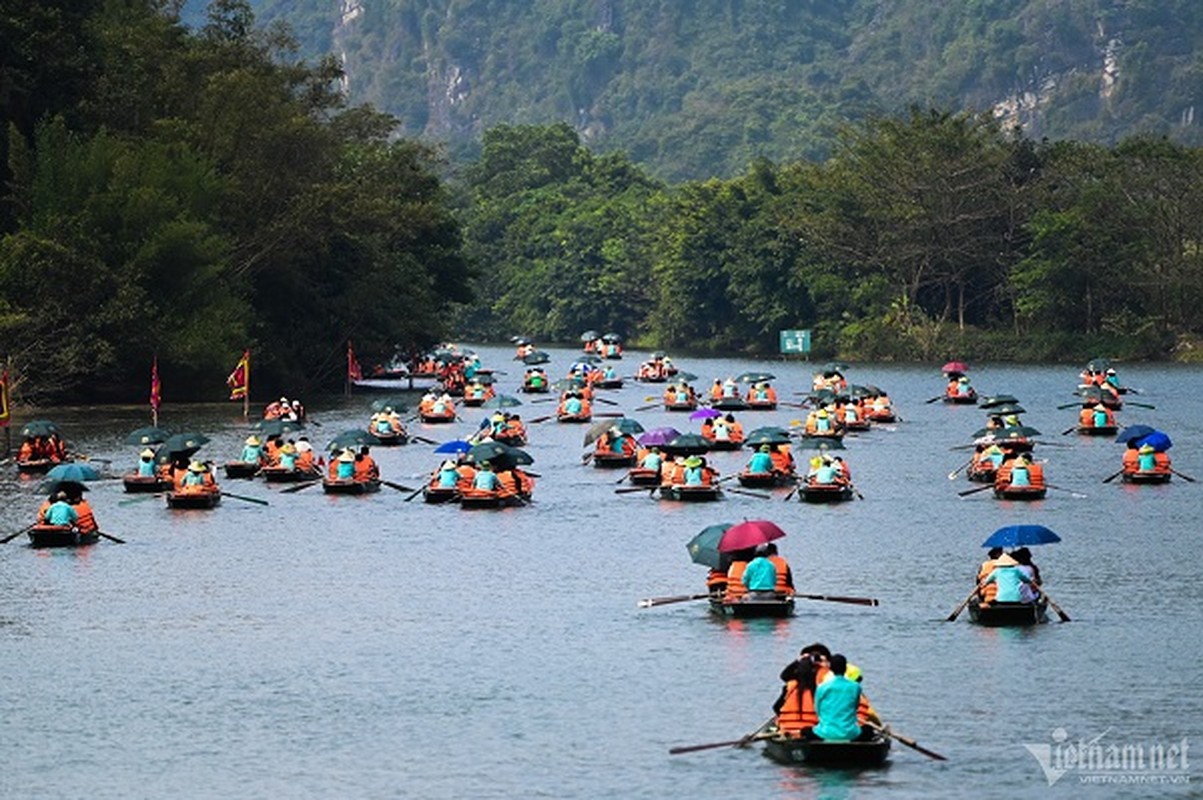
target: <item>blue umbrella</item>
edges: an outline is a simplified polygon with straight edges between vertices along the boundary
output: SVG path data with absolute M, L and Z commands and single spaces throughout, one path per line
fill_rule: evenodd
M 1117 434 L 1115 441 L 1121 443 L 1126 443 L 1130 441 L 1140 439 L 1144 437 L 1157 432 L 1156 429 L 1146 425 L 1138 425 L 1127 426 Z
M 46 475 L 47 481 L 70 481 L 79 482 L 100 479 L 100 472 L 93 466 L 76 462 L 58 464 L 48 471 Z
M 1139 439 L 1135 443 L 1138 447 L 1142 447 L 1146 445 L 1151 446 L 1157 452 L 1163 452 L 1172 447 L 1172 442 L 1167 434 L 1158 430 L 1154 430 L 1153 432 Z
M 444 454 L 456 454 L 468 452 L 473 446 L 470 442 L 463 440 L 452 440 L 441 444 L 434 450 L 435 453 Z
M 1015 547 L 1053 543 L 1061 541 L 1060 537 L 1048 528 L 1040 525 L 1012 525 L 998 529 L 981 545 L 986 548 L 1001 547 Z

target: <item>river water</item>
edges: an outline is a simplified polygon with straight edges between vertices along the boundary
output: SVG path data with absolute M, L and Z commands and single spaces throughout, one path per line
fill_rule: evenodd
M 979 392 L 1016 394 L 1050 446 L 1038 447 L 1054 490 L 1039 504 L 1002 503 L 946 475 L 968 457 L 956 450 L 985 420 L 980 409 L 923 403 L 943 389 L 935 366 L 862 364 L 848 378 L 888 388 L 904 421 L 847 440 L 847 460 L 865 500 L 826 508 L 730 494 L 720 503 L 680 505 L 612 492 L 617 474 L 581 465 L 583 428 L 547 423 L 532 425 L 533 470 L 542 475 L 531 507 L 490 512 L 426 505 L 390 489 L 362 498 L 324 496 L 317 488 L 285 495 L 261 483 L 225 481 L 229 491 L 271 500 L 267 508 L 229 498 L 215 512 L 170 512 L 159 499 L 135 500 L 114 481 L 95 483 L 90 495 L 102 528 L 129 541 L 74 550 L 34 551 L 20 538 L 0 547 L 1 797 L 586 798 L 1074 796 L 1163 796 L 1198 791 L 1203 761 L 1203 612 L 1199 544 L 1203 486 L 1180 480 L 1159 488 L 1100 483 L 1119 468 L 1120 444 L 1059 434 L 1075 421 L 1073 366 L 985 365 L 972 372 Z M 950 759 L 940 764 L 897 744 L 884 769 L 850 773 L 779 767 L 748 748 L 669 756 L 671 746 L 739 738 L 769 717 L 781 667 L 815 640 L 862 666 L 865 690 L 893 728 Z M 799 600 L 799 616 L 785 621 L 721 622 L 701 602 L 638 610 L 639 598 L 701 592 L 705 569 L 689 562 L 684 543 L 709 523 L 772 519 L 789 533 L 780 544 L 804 593 L 877 596 L 880 608 Z M 986 536 L 1003 524 L 1047 524 L 1064 541 L 1035 551 L 1051 596 L 1074 620 L 1027 630 L 994 630 L 942 621 L 969 591 Z M 1120 373 L 1156 410 L 1127 407 L 1120 422 L 1154 424 L 1174 437 L 1174 468 L 1203 479 L 1203 368 L 1132 365 Z M 113 460 L 117 472 L 135 458 L 121 437 L 147 422 L 143 409 L 44 408 L 78 451 Z M 220 462 L 236 454 L 247 428 L 232 404 L 163 407 L 163 425 L 204 431 L 214 439 L 201 453 Z M 680 358 L 701 388 L 716 378 L 765 367 L 783 398 L 809 388 L 809 364 Z M 1025 743 L 1062 766 L 1080 740 L 1146 749 L 1144 770 L 1067 768 L 1047 775 Z M 366 422 L 370 395 L 310 403 L 315 444 Z M 41 500 L 35 481 L 17 479 L 9 466 L 0 480 L 0 532 L 23 528 Z M 385 478 L 415 487 L 439 459 L 427 445 L 375 450 Z M 513 393 L 521 376 L 507 348 L 481 348 L 486 365 L 507 371 L 500 388 Z M 484 414 L 469 409 L 455 427 L 418 426 L 413 431 L 439 441 L 468 434 Z M 657 409 L 632 414 L 645 425 L 697 430 L 699 423 Z M 604 396 L 631 410 L 659 391 L 630 382 Z M 1185 742 L 1186 768 L 1152 768 L 1152 751 Z M 800 419 L 804 411 L 742 414 L 746 429 Z M 726 475 L 736 470 L 748 454 L 718 453 L 711 460 Z M 575 354 L 553 349 L 552 375 L 561 375 Z M 549 403 L 518 408 L 527 419 L 551 412 Z

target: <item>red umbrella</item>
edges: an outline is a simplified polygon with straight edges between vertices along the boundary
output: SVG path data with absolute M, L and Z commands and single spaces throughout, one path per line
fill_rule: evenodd
M 958 361 L 949 361 L 940 369 L 944 373 L 966 373 L 969 369 L 966 363 Z
M 721 552 L 731 552 L 755 547 L 785 536 L 785 532 L 775 523 L 765 520 L 751 520 L 734 525 L 726 530 L 718 542 L 717 549 Z

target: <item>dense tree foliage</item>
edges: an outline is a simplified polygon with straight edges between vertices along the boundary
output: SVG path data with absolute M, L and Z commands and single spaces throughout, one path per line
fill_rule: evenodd
M 252 347 L 258 386 L 315 387 L 341 377 L 346 338 L 353 337 L 363 351 L 384 354 L 447 334 L 450 306 L 470 299 L 459 229 L 430 150 L 392 136 L 396 120 L 366 108 L 346 109 L 336 86 L 340 72 L 330 59 L 311 64 L 295 60 L 293 43 L 279 28 L 256 29 L 248 4 L 239 0 L 214 0 L 205 26 L 190 32 L 157 0 L 25 4 L 5 1 L 0 7 L 0 35 L 7 43 L 0 68 L 9 100 L 3 107 L 6 176 L 0 225 L 0 356 L 13 356 L 27 395 L 104 396 L 142 391 L 153 354 L 176 397 L 189 393 L 213 397 L 244 347 Z
M 907 0 L 523 0 L 255 0 L 267 17 L 288 20 L 303 36 L 308 53 L 345 55 L 352 98 L 371 102 L 402 119 L 407 133 L 449 142 L 457 154 L 475 148 L 484 131 L 499 124 L 568 123 L 598 151 L 622 150 L 659 178 L 672 181 L 738 176 L 756 156 L 781 162 L 823 159 L 834 150 L 840 126 L 875 115 L 902 115 L 910 105 L 1004 111 L 1032 138 L 1077 139 L 1110 145 L 1138 131 L 1170 136 L 1184 144 L 1203 144 L 1203 114 L 1197 95 L 1203 72 L 1197 45 L 1203 32 L 1203 6 L 1192 0 Z

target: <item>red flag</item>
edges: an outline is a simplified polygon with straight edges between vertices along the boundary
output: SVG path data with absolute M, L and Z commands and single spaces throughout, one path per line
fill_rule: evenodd
M 245 350 L 241 359 L 227 378 L 227 384 L 230 389 L 230 400 L 242 399 L 247 396 L 249 384 L 249 376 L 250 366 L 249 361 L 250 355 L 249 350 Z
M 152 369 L 149 400 L 152 411 L 157 413 L 161 403 L 161 384 L 157 368 L 157 355 L 152 362 Z
M 361 367 L 354 355 L 351 341 L 348 339 L 347 350 L 347 371 L 348 379 L 353 381 L 362 379 L 362 372 Z
M 9 398 L 9 380 L 7 367 L 0 374 L 0 427 L 7 427 L 10 421 Z

